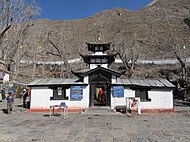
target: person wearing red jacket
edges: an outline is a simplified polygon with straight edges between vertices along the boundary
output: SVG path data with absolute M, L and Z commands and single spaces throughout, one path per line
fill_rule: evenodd
M 99 94 L 100 98 L 100 102 L 103 103 L 104 99 L 104 90 L 101 88 L 100 87 Z

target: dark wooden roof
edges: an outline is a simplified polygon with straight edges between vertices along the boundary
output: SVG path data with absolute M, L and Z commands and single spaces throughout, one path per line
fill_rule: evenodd
M 108 50 L 110 50 L 111 41 L 110 43 L 104 43 L 96 42 L 90 43 L 86 42 L 89 52 L 90 51 L 94 52 L 94 53 L 98 51 L 102 51 L 103 53 Z
M 82 78 L 83 77 L 91 74 L 98 71 L 102 71 L 112 74 L 116 75 L 117 77 L 121 76 L 121 73 L 118 72 L 113 70 L 109 69 L 99 66 L 96 68 L 87 70 L 73 71 L 72 72 L 73 74 L 80 78 Z
M 114 54 L 100 55 L 83 55 L 79 53 L 79 54 L 83 59 L 85 63 L 90 64 L 97 64 L 97 62 L 92 62 L 91 59 L 107 59 L 107 61 L 105 62 L 101 62 L 101 64 L 109 64 L 115 61 L 115 56 L 118 54 Z

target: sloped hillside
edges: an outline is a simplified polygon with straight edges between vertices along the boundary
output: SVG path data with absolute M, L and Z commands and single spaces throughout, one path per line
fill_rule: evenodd
M 154 57 L 162 58 L 166 56 L 172 56 L 171 50 L 165 42 L 161 39 L 154 37 L 157 36 L 153 31 L 169 39 L 170 38 L 169 29 L 167 24 L 167 20 L 171 21 L 170 22 L 171 28 L 175 35 L 176 39 L 179 39 L 179 44 L 189 45 L 189 27 L 182 21 L 190 15 L 189 9 L 190 5 L 189 0 L 156 0 L 144 8 L 138 11 L 131 11 L 124 9 L 119 8 L 100 12 L 91 17 L 85 19 L 75 20 L 59 21 L 45 20 L 36 20 L 33 26 L 28 33 L 29 39 L 41 38 L 43 39 L 47 38 L 47 32 L 56 33 L 53 35 L 52 33 L 51 37 L 57 42 L 61 40 L 62 44 L 62 48 L 76 49 L 75 51 L 85 52 L 84 43 L 88 41 L 96 41 L 97 33 L 100 32 L 102 36 L 102 41 L 107 42 L 111 42 L 115 44 L 121 42 L 121 35 L 126 44 L 130 44 L 130 40 L 141 40 L 140 45 L 143 48 L 144 52 L 141 57 L 146 59 L 147 58 L 156 58 Z M 67 58 L 79 57 L 77 52 L 72 53 L 72 50 L 67 51 L 74 56 Z M 147 29 L 148 25 L 151 29 Z M 62 35 L 62 39 L 59 39 L 61 35 Z M 162 55 L 159 54 L 162 53 Z
M 103 42 L 112 42 L 115 48 L 119 48 L 121 42 L 125 43 L 125 48 L 131 48 L 132 43 L 135 42 L 134 51 L 139 52 L 139 59 L 144 60 L 175 58 L 173 51 L 169 43 L 175 43 L 179 50 L 182 50 L 184 45 L 186 46 L 186 56 L 190 56 L 190 28 L 185 24 L 183 20 L 190 17 L 190 0 L 156 0 L 144 8 L 137 11 L 132 11 L 125 9 L 118 8 L 109 10 L 103 11 L 85 19 L 73 20 L 62 20 L 56 21 L 45 19 L 39 19 L 35 21 L 32 27 L 27 32 L 25 43 L 27 45 L 24 50 L 29 53 L 22 57 L 22 60 L 33 61 L 41 61 L 45 62 L 52 61 L 59 61 L 63 59 L 50 53 L 58 54 L 56 50 L 49 41 L 52 41 L 59 49 L 63 54 L 65 60 L 79 58 L 79 52 L 83 54 L 87 53 L 85 42 L 93 42 L 97 40 L 97 35 L 100 34 Z M 27 74 L 29 71 L 28 78 L 29 80 L 33 68 L 36 68 L 33 78 L 41 76 L 49 76 L 49 72 L 53 70 L 48 67 L 43 68 L 43 73 L 40 65 L 35 66 L 30 64 L 27 71 L 21 74 Z M 73 66 L 71 64 L 71 69 L 83 68 L 87 67 L 85 65 Z M 35 54 L 35 59 L 33 58 Z

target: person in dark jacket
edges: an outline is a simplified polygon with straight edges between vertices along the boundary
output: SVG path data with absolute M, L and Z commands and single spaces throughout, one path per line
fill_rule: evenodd
M 24 88 L 22 93 L 23 101 L 23 107 L 26 108 L 26 99 L 28 95 L 26 88 L 25 90 Z
M 7 112 L 9 115 L 10 111 L 12 111 L 13 107 L 14 99 L 14 97 L 11 93 L 10 91 L 7 95 L 6 93 L 7 106 Z

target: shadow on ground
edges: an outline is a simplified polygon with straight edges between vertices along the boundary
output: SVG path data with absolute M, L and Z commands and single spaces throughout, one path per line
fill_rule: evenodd
M 49 114 L 45 114 L 42 116 L 46 117 L 50 117 L 50 115 Z
M 8 114 L 8 113 L 7 109 L 2 109 L 3 113 Z
M 21 105 L 15 105 L 18 107 L 23 107 L 22 103 Z

